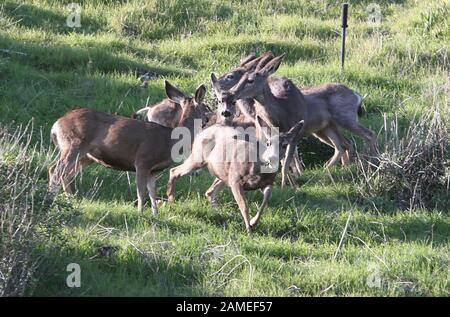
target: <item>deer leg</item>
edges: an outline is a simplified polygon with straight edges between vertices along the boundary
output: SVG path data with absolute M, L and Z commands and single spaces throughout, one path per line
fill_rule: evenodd
M 71 191 L 71 184 L 73 180 L 73 178 L 78 172 L 82 170 L 82 168 L 94 162 L 90 159 L 86 157 L 79 159 L 76 160 L 75 167 L 67 173 L 65 178 L 63 182 L 63 187 L 69 188 Z
M 351 151 L 352 147 L 349 141 L 341 135 L 341 133 L 336 129 L 338 128 L 333 128 L 337 138 L 339 139 L 339 143 L 342 145 L 343 149 L 343 153 L 341 157 L 341 163 L 343 166 L 349 163 L 350 159 L 350 155 L 349 152 Z M 333 141 L 329 138 L 326 132 L 327 127 L 326 129 L 317 132 L 313 134 L 313 135 L 323 143 L 326 144 L 334 149 L 335 149 L 335 146 L 333 145 Z M 324 165 L 325 167 L 329 165 L 331 162 L 334 156 L 328 160 L 327 161 Z
M 196 162 L 191 154 L 186 161 L 182 164 L 174 168 L 170 169 L 170 175 L 167 187 L 167 191 L 168 201 L 170 202 L 174 201 L 175 187 L 177 179 L 182 176 L 186 175 L 193 171 L 204 167 L 204 162 Z
M 61 156 L 57 163 L 53 165 L 49 168 L 49 187 L 53 187 L 57 182 L 61 182 L 64 192 L 69 195 L 73 194 L 71 187 L 71 182 L 74 176 L 81 168 L 81 167 L 92 163 L 92 161 L 84 156 L 78 149 L 71 149 L 70 151 L 63 154 Z
M 341 138 L 335 128 L 333 128 L 329 127 L 324 130 L 324 132 L 328 138 L 332 143 L 335 150 L 335 152 L 333 156 L 326 166 L 324 167 L 330 167 L 336 164 L 341 158 L 344 153 L 344 150 L 341 142 Z
M 219 208 L 219 206 L 217 200 L 217 194 L 221 189 L 224 182 L 217 178 L 216 178 L 213 183 L 208 189 L 205 194 L 206 197 L 213 207 L 214 208 Z
M 333 145 L 331 140 L 328 137 L 325 132 L 325 130 L 321 130 L 314 133 L 313 134 L 318 140 L 327 145 L 333 148 L 334 150 L 334 145 Z M 327 166 L 330 162 L 332 158 L 329 158 L 324 165 L 325 166 Z
M 138 211 L 142 213 L 143 211 L 143 207 L 145 202 L 145 198 L 147 193 L 148 170 L 144 168 L 138 167 L 136 167 L 136 185 L 137 189 L 138 207 Z
M 297 146 L 296 146 L 294 150 L 293 156 L 292 159 L 290 166 L 290 170 L 295 178 L 301 177 L 300 176 L 303 170 L 301 160 L 299 156 Z M 292 180 L 289 181 L 292 182 Z
M 363 126 L 357 122 L 353 122 L 351 123 L 347 123 L 343 125 L 342 126 L 363 138 L 369 145 L 369 152 L 371 156 L 375 157 L 379 154 L 376 136 L 375 133 L 368 129 Z
M 248 207 L 245 199 L 244 192 L 243 188 L 237 183 L 235 183 L 231 185 L 231 190 L 233 194 L 234 198 L 238 205 L 245 224 L 246 230 L 248 234 L 251 234 L 251 224 L 250 226 Z
M 290 165 L 295 147 L 295 146 L 292 145 L 290 143 L 287 147 L 286 151 L 286 155 L 284 159 L 283 161 L 282 159 L 282 180 L 281 187 L 283 188 L 287 183 L 288 170 Z
M 287 175 L 287 179 L 289 183 L 290 186 L 293 187 L 295 186 L 295 183 L 293 178 L 291 174 L 289 172 Z
M 147 181 L 147 190 L 148 190 L 151 202 L 151 206 L 153 215 L 156 216 L 158 213 L 157 203 L 156 186 L 156 176 L 152 173 L 148 176 Z
M 293 175 L 294 177 L 298 177 L 299 175 L 299 174 L 295 160 L 296 160 L 295 156 L 295 152 L 292 160 L 290 164 L 290 171 Z
M 264 196 L 263 201 L 257 212 L 257 213 L 250 221 L 250 226 L 253 227 L 259 222 L 261 216 L 263 211 L 267 205 L 272 193 L 272 187 L 273 186 L 269 185 L 265 187 L 263 192 Z
M 55 185 L 55 176 L 54 176 L 57 163 L 55 163 L 49 167 L 48 174 L 48 187 L 50 191 L 52 191 Z
M 60 157 L 56 163 L 49 167 L 49 189 L 52 191 L 56 190 L 56 186 L 59 184 L 63 184 L 63 189 L 66 194 L 72 194 L 70 187 L 67 184 L 65 178 L 65 173 L 67 168 L 69 155 L 71 154 L 69 152 L 61 153 Z
M 341 162 L 343 166 L 348 165 L 351 161 L 351 159 L 353 151 L 353 147 L 350 141 L 348 140 L 339 133 L 339 134 L 341 137 L 341 144 L 343 145 L 344 149 L 344 154 L 341 159 Z
M 303 171 L 303 162 L 298 152 L 298 148 L 296 145 L 294 152 L 293 160 L 294 160 L 296 171 L 298 176 L 300 176 Z

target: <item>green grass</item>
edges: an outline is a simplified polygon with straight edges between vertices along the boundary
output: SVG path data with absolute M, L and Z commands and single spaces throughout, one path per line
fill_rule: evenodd
M 35 129 L 41 129 L 47 146 L 52 149 L 48 135 L 53 122 L 74 106 L 83 106 L 128 116 L 147 102 L 156 103 L 164 97 L 163 80 L 167 79 L 191 94 L 200 83 L 208 83 L 210 72 L 223 73 L 248 53 L 269 50 L 288 53 L 277 74 L 288 76 L 301 88 L 328 82 L 341 82 L 365 95 L 362 123 L 378 133 L 383 125 L 383 112 L 390 118 L 397 114 L 404 128 L 417 112 L 425 110 L 433 103 L 447 103 L 444 85 L 448 85 L 450 25 L 450 4 L 448 0 L 422 1 L 379 1 L 383 20 L 381 27 L 373 29 L 366 22 L 366 6 L 373 1 L 351 1 L 345 72 L 341 72 L 339 60 L 340 5 L 333 1 L 193 1 L 82 1 L 81 28 L 72 30 L 64 24 L 68 13 L 64 4 L 52 0 L 8 1 L 0 3 L 0 122 L 16 124 L 25 123 L 32 119 Z M 134 205 L 135 195 L 134 174 L 129 187 L 126 174 L 90 166 L 76 182 L 79 193 L 73 200 L 77 213 L 46 246 L 50 250 L 39 271 L 41 275 L 28 294 L 48 296 L 133 296 L 196 295 L 289 296 L 450 296 L 449 262 L 450 258 L 450 218 L 447 209 L 400 211 L 388 200 L 375 206 L 358 198 L 355 168 L 332 168 L 329 173 L 320 168 L 331 152 L 314 142 L 302 142 L 308 167 L 297 187 L 283 190 L 277 185 L 268 207 L 252 237 L 247 237 L 238 209 L 228 189 L 220 195 L 221 211 L 213 210 L 202 196 L 212 180 L 208 172 L 179 183 L 176 203 L 162 207 L 157 217 L 152 217 L 149 208 L 140 216 Z M 70 289 L 65 284 L 67 263 L 81 264 L 81 289 Z M 146 89 L 140 88 L 136 74 L 142 70 L 151 71 L 159 76 Z M 349 228 L 338 256 L 334 257 L 350 211 Z M 262 196 L 258 191 L 248 194 L 253 213 Z M 167 173 L 159 181 L 159 195 L 164 196 Z M 113 252 L 103 257 L 98 249 L 103 246 L 113 246 Z M 367 282 L 374 274 L 380 277 L 379 288 Z M 359 148 L 363 147 L 361 140 L 355 139 Z M 379 142 L 383 148 L 383 137 L 380 133 Z

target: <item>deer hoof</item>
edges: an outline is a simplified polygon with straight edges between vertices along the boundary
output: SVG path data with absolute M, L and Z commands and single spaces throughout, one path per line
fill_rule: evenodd
M 259 219 L 255 217 L 253 217 L 250 221 L 250 226 L 253 228 L 259 221 Z

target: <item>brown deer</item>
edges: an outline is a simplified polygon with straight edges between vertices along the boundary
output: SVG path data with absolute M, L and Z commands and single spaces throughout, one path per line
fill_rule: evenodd
M 183 110 L 180 104 L 173 101 L 167 98 L 154 105 L 145 107 L 140 109 L 131 115 L 134 120 L 145 114 L 147 121 L 157 123 L 165 127 L 174 128 L 178 126 L 180 122 Z M 212 111 L 207 104 L 200 104 L 197 106 L 203 107 L 202 111 L 205 115 L 208 122 L 211 115 L 212 117 Z
M 155 122 L 167 127 L 174 127 L 178 124 L 181 113 L 181 107 L 167 99 L 153 106 L 149 106 L 141 109 L 134 113 L 133 118 L 146 113 L 147 120 L 151 122 Z M 254 70 L 259 62 L 263 62 L 272 59 L 274 55 L 269 51 L 257 58 L 253 53 L 241 60 L 239 66 L 220 77 L 219 81 L 221 89 L 228 89 L 235 85 L 246 72 Z M 227 123 L 226 113 L 220 114 L 220 109 L 214 114 L 209 108 L 205 110 L 208 121 L 208 126 L 220 122 L 236 126 L 247 127 L 251 125 L 255 125 L 255 116 L 250 117 L 242 113 L 238 113 Z M 293 163 L 291 165 L 291 169 L 296 176 L 300 175 L 303 166 L 297 151 L 295 151 Z M 238 104 L 243 104 L 236 110 L 243 109 L 249 109 L 253 103 L 252 99 L 242 99 L 237 101 Z M 292 184 L 294 182 L 290 179 Z
M 341 135 L 337 127 L 343 127 L 365 138 L 369 143 L 372 154 L 376 154 L 376 137 L 371 131 L 358 124 L 357 115 L 361 105 L 361 97 L 357 94 L 343 85 L 335 84 L 330 84 L 306 90 L 306 97 L 288 78 L 278 77 L 267 77 L 276 71 L 284 55 L 271 60 L 262 62 L 257 65 L 255 71 L 245 74 L 234 87 L 224 94 L 219 101 L 224 112 L 234 113 L 236 106 L 236 102 L 239 98 L 248 99 L 253 98 L 255 102 L 250 107 L 252 111 L 281 129 L 279 131 L 285 131 L 299 119 L 304 118 L 305 124 L 303 131 L 299 133 L 299 137 L 312 133 L 316 138 L 335 148 L 335 155 L 326 163 L 326 167 L 333 166 L 340 158 L 344 164 L 348 162 L 351 145 Z M 290 147 L 287 152 L 282 174 L 282 185 L 285 185 L 286 174 L 292 155 L 293 147 Z M 212 78 L 216 90 L 220 89 L 220 84 Z M 243 109 L 242 112 L 247 114 L 251 111 Z M 246 84 L 242 85 L 245 80 Z
M 192 148 L 191 155 L 180 165 L 170 170 L 170 176 L 167 188 L 168 201 L 174 201 L 175 185 L 178 178 L 199 169 L 206 167 L 216 178 L 213 184 L 206 195 L 215 200 L 215 196 L 224 183 L 230 188 L 240 210 L 248 235 L 258 222 L 270 198 L 273 184 L 277 171 L 273 166 L 277 166 L 280 159 L 284 154 L 286 147 L 296 138 L 296 134 L 300 131 L 303 125 L 303 121 L 297 123 L 286 133 L 272 135 L 266 133 L 267 128 L 272 127 L 257 115 L 257 122 L 262 128 L 265 143 L 254 139 L 245 139 L 240 137 L 241 133 L 231 126 L 216 124 L 204 130 L 196 136 Z M 262 189 L 264 196 L 263 201 L 256 214 L 251 220 L 249 216 L 249 209 L 243 192 L 257 189 Z M 272 167 L 268 172 L 264 172 L 263 166 Z
M 181 106 L 167 98 L 157 104 L 150 106 L 145 106 L 132 114 L 132 118 L 136 119 L 140 116 L 145 115 L 147 121 L 157 123 L 164 126 L 173 128 L 177 126 L 181 118 L 182 110 Z M 273 57 L 271 52 L 268 52 L 260 57 L 258 57 L 254 54 L 250 54 L 241 60 L 240 65 L 228 73 L 228 77 L 235 76 L 237 79 L 229 88 L 235 85 L 245 72 L 253 70 L 261 59 L 269 57 Z M 211 116 L 210 125 L 214 124 L 219 119 L 206 104 L 204 111 L 208 118 L 208 120 Z M 236 122 L 242 122 L 246 120 L 244 116 L 239 116 L 239 118 Z
M 168 167 L 172 162 L 171 150 L 173 144 L 178 141 L 172 139 L 172 129 L 152 122 L 144 122 L 85 108 L 71 110 L 56 121 L 51 130 L 51 138 L 60 151 L 60 156 L 58 160 L 49 170 L 49 186 L 52 190 L 55 185 L 61 182 L 66 193 L 71 193 L 70 184 L 72 178 L 82 167 L 95 162 L 112 169 L 136 172 L 136 177 L 138 204 L 138 210 L 142 212 L 146 193 L 149 192 L 153 214 L 157 214 L 156 186 L 155 182 L 156 178 L 155 173 Z M 166 81 L 165 86 L 166 93 L 170 100 L 179 104 L 183 110 L 178 126 L 187 127 L 193 136 L 194 120 L 201 119 L 204 124 L 204 117 L 202 104 L 206 91 L 205 85 L 201 85 L 197 90 L 194 98 L 190 98 Z

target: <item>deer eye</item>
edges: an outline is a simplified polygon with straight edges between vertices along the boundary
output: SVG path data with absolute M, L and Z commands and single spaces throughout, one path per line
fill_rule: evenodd
M 233 79 L 234 78 L 233 74 L 229 74 L 229 76 L 228 74 L 226 78 L 229 79 Z
M 254 78 L 248 78 L 247 81 L 247 83 L 253 83 L 254 82 Z

